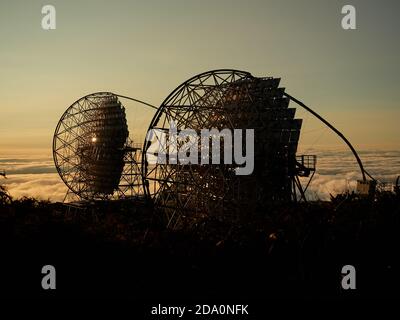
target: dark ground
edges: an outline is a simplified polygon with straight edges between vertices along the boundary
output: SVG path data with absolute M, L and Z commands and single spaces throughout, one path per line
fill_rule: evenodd
M 90 212 L 67 212 L 63 205 L 26 199 L 0 205 L 1 281 L 0 296 L 7 298 L 126 298 L 157 303 L 168 301 L 194 301 L 198 303 L 205 300 L 239 302 L 275 298 L 348 300 L 363 298 L 397 298 L 400 282 L 399 253 L 400 201 L 398 196 L 383 193 L 374 201 L 356 199 L 345 201 L 339 205 L 339 201 L 289 205 L 272 208 L 267 212 L 233 221 L 209 218 L 199 222 L 196 228 L 184 231 L 173 231 L 164 229 L 154 217 L 151 209 L 139 204 L 135 206 L 124 204 L 99 205 Z M 344 291 L 340 286 L 342 265 L 353 264 L 357 271 L 357 289 Z M 47 264 L 55 265 L 57 275 L 57 290 L 46 290 L 41 289 L 41 267 Z

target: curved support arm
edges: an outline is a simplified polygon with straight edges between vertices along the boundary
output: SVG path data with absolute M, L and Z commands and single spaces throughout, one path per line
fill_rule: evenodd
M 155 106 L 143 101 L 129 97 L 113 93 L 115 96 L 131 100 L 148 106 L 152 108 L 157 110 L 158 108 Z
M 372 178 L 365 170 L 363 166 L 362 162 L 356 151 L 347 138 L 338 130 L 326 120 L 303 103 L 290 95 L 286 93 L 284 93 L 284 95 L 302 107 L 307 111 L 309 112 L 321 121 L 337 134 L 348 146 L 352 152 L 355 157 L 360 168 L 362 174 L 362 178 L 365 183 L 366 180 L 366 173 Z

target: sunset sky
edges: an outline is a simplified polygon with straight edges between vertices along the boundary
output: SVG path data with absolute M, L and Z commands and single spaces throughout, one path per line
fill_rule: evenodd
M 400 83 L 398 79 L 400 72 L 400 42 L 398 42 L 400 2 L 359 0 L 343 1 L 320 0 L 232 1 L 100 1 L 63 1 L 12 0 L 0 2 L 0 157 L 10 157 L 28 153 L 49 155 L 55 126 L 65 109 L 81 96 L 98 91 L 110 91 L 134 97 L 158 105 L 178 85 L 193 75 L 212 69 L 231 68 L 249 71 L 256 76 L 282 77 L 281 85 L 290 93 L 320 113 L 342 130 L 358 149 L 400 149 L 399 123 L 400 115 Z M 337 145 L 341 143 L 333 134 L 327 134 L 321 139 L 321 124 L 307 118 L 302 131 L 316 133 L 302 136 L 303 144 Z M 41 7 L 50 3 L 56 7 L 57 30 L 44 31 L 41 27 Z M 357 11 L 357 30 L 343 30 L 341 26 L 341 7 L 346 4 L 354 5 Z M 138 106 L 132 105 L 135 126 L 145 129 L 153 112 Z M 309 117 L 299 111 L 298 117 Z

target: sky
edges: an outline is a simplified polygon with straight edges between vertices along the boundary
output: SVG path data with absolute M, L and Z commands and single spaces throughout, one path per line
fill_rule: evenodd
M 151 1 L 55 0 L 43 1 L 1 0 L 0 8 L 0 159 L 19 159 L 33 155 L 47 162 L 50 157 L 54 130 L 61 115 L 74 101 L 87 94 L 100 91 L 109 91 L 131 96 L 158 106 L 172 90 L 191 76 L 211 69 L 230 68 L 249 71 L 255 76 L 272 76 L 282 78 L 281 83 L 288 92 L 321 114 L 342 131 L 358 150 L 400 150 L 400 139 L 398 131 L 400 83 L 397 78 L 400 73 L 400 42 L 398 42 L 400 2 L 389 0 L 378 1 L 362 0 L 303 0 L 193 1 Z M 304 119 L 300 149 L 321 144 L 321 148 L 344 146 L 340 140 L 303 111 L 298 110 L 297 116 Z M 145 131 L 154 111 L 127 102 L 128 116 L 131 132 Z M 341 9 L 346 3 L 356 7 L 357 30 L 343 30 L 341 26 Z M 56 9 L 56 30 L 41 29 L 41 7 L 51 3 Z M 25 169 L 23 174 L 40 174 Z

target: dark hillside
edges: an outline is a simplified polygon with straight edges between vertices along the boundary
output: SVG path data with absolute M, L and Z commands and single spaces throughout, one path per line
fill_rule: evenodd
M 202 298 L 251 299 L 268 297 L 289 298 L 340 298 L 394 297 L 400 284 L 398 259 L 400 238 L 400 198 L 393 194 L 380 194 L 375 201 L 352 199 L 274 207 L 267 212 L 233 221 L 222 218 L 209 218 L 198 222 L 196 227 L 189 230 L 174 231 L 163 228 L 150 208 L 141 203 L 118 203 L 98 204 L 84 211 L 67 210 L 65 205 L 27 198 L 3 202 L 0 207 L 1 279 L 1 295 L 5 297 L 127 297 L 141 299 L 159 298 L 164 299 L 195 297 Z M 341 268 L 347 264 L 355 265 L 357 272 L 357 291 L 345 291 L 340 288 Z M 46 264 L 55 265 L 57 272 L 57 290 L 50 292 L 41 289 L 41 267 Z

